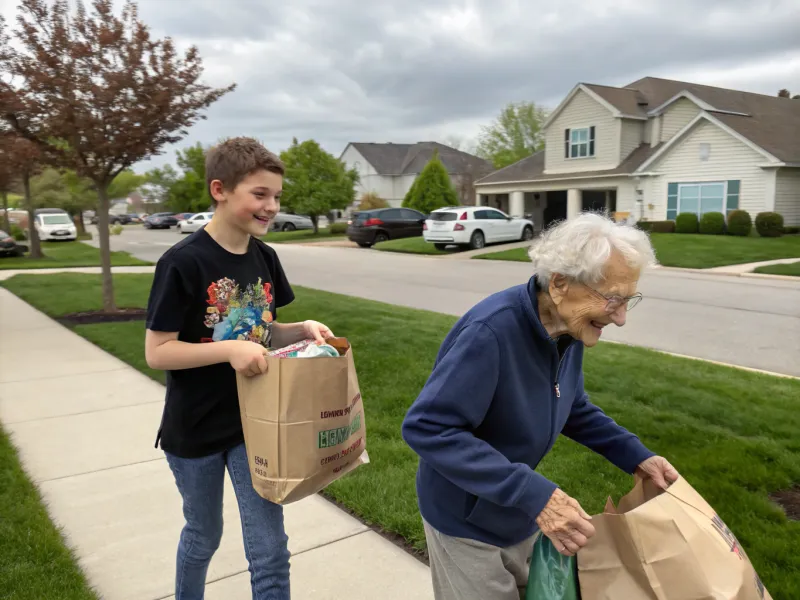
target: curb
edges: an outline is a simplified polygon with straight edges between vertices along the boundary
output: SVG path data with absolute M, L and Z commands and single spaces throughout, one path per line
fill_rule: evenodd
M 611 340 L 601 340 L 601 343 L 620 345 L 635 348 L 643 349 L 662 354 L 680 358 L 709 363 L 718 366 L 731 368 L 779 378 L 796 380 L 800 381 L 800 376 L 797 376 L 783 373 L 768 371 L 751 367 L 722 362 L 704 358 L 681 354 L 628 343 Z
M 652 269 L 657 270 L 672 271 L 678 273 L 695 273 L 709 275 L 732 277 L 744 277 L 779 280 L 800 282 L 800 277 L 782 275 L 746 272 L 734 272 L 716 271 L 709 269 L 701 269 L 683 268 L 663 266 L 660 265 Z

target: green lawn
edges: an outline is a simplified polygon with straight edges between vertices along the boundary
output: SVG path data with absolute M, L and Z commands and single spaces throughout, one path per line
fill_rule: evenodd
M 792 263 L 782 264 L 758 267 L 753 272 L 760 273 L 771 274 L 800 277 L 800 261 Z
M 658 260 L 662 266 L 700 269 L 785 258 L 800 257 L 800 236 L 785 236 L 778 238 L 720 236 L 685 234 L 651 234 L 651 238 Z M 472 258 L 488 260 L 529 261 L 525 249 L 518 249 L 481 255 Z
M 437 250 L 434 244 L 426 242 L 422 237 L 411 237 L 401 239 L 391 240 L 372 246 L 376 250 L 388 252 L 430 255 L 444 255 L 459 251 L 456 247 L 443 251 Z
M 89 245 L 77 241 L 73 242 L 42 242 L 42 249 L 44 257 L 40 259 L 32 259 L 27 257 L 0 258 L 0 270 L 19 269 L 62 268 L 100 266 L 100 250 Z M 138 259 L 125 252 L 111 252 L 112 266 L 141 266 L 153 264 Z
M 613 344 L 602 344 L 586 353 L 586 386 L 594 401 L 620 422 L 638 434 L 655 451 L 667 456 L 716 509 L 743 543 L 774 598 L 800 598 L 800 523 L 791 521 L 769 500 L 769 493 L 800 483 L 800 412 L 797 408 L 800 381 L 773 377 Z M 367 522 L 402 536 L 419 549 L 424 548 L 424 535 L 416 504 L 414 480 L 417 459 L 400 438 L 401 421 L 426 379 L 442 339 L 455 321 L 453 317 L 306 289 L 297 288 L 297 302 L 281 311 L 282 322 L 315 318 L 351 340 L 367 413 L 368 445 L 371 461 L 325 491 Z M 631 479 L 594 454 L 563 438 L 539 469 L 594 513 L 601 511 L 608 494 L 617 499 L 631 488 Z M 16 276 L 3 285 L 54 315 L 73 311 L 78 297 L 67 295 L 54 302 L 47 290 L 80 287 L 85 310 L 100 306 L 100 279 L 93 275 L 67 274 L 44 277 Z M 143 371 L 143 330 L 142 322 L 78 326 L 75 331 Z M 150 275 L 116 275 L 115 280 L 121 304 L 145 303 Z M 163 382 L 162 373 L 145 372 Z
M 35 486 L 28 478 L 21 467 L 15 451 L 6 435 L 0 427 L 0 516 L 0 598 L 20 600 L 39 600 L 47 598 L 70 600 L 94 600 L 98 598 L 91 589 L 56 527 L 52 524 Z
M 325 241 L 343 239 L 347 239 L 344 234 L 333 233 L 327 228 L 320 228 L 318 233 L 314 234 L 313 230 L 299 230 L 288 232 L 270 232 L 260 239 L 268 243 L 305 243 L 319 241 Z

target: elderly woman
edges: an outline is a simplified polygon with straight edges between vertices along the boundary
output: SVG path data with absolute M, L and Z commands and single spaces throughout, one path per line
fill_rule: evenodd
M 583 349 L 597 344 L 606 325 L 624 326 L 627 314 L 643 297 L 636 290 L 642 270 L 656 261 L 648 237 L 641 231 L 588 212 L 551 228 L 534 241 L 530 251 L 534 274 L 528 283 L 507 289 L 484 300 L 462 317 L 445 339 L 428 382 L 406 416 L 403 427 L 403 438 L 420 457 L 417 485 L 420 511 L 424 521 L 436 600 L 518 600 L 525 592 L 533 543 L 540 530 L 563 555 L 575 555 L 594 533 L 591 518 L 570 495 L 535 470 L 561 433 L 596 452 L 627 473 L 649 477 L 662 488 L 679 477 L 674 468 L 591 403 L 584 389 Z

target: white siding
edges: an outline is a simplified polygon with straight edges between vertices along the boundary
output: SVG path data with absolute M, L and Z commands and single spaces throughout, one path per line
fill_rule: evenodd
M 619 165 L 620 143 L 620 131 L 619 120 L 613 117 L 610 111 L 587 94 L 579 90 L 557 117 L 547 128 L 546 137 L 545 173 L 556 173 L 589 171 L 614 168 Z M 581 128 L 595 126 L 595 157 L 572 159 L 565 159 L 565 129 Z
M 410 183 L 406 183 L 403 177 L 395 177 L 379 175 L 373 166 L 353 146 L 349 146 L 342 155 L 341 160 L 346 164 L 347 168 L 356 168 L 361 180 L 355 185 L 356 195 L 356 203 L 364 193 L 373 192 L 391 204 L 399 206 L 403 199 Z
M 783 168 L 778 171 L 777 175 L 775 201 L 775 211 L 783 215 L 785 226 L 800 226 L 800 168 Z
M 681 141 L 668 151 L 666 155 L 649 167 L 647 171 L 660 173 L 657 177 L 643 178 L 645 195 L 644 204 L 654 203 L 654 219 L 666 219 L 667 183 L 740 180 L 739 208 L 746 210 L 754 217 L 767 206 L 766 172 L 756 165 L 767 162 L 765 157 L 712 123 L 703 121 Z M 700 161 L 698 146 L 702 143 L 710 144 L 710 155 L 708 161 Z
M 639 215 L 637 211 L 635 200 L 635 191 L 636 187 L 635 182 L 629 178 L 628 179 L 620 180 L 617 186 L 617 193 L 616 208 L 617 212 L 630 212 L 638 221 Z
M 687 125 L 700 113 L 700 108 L 693 102 L 685 98 L 681 98 L 668 107 L 662 116 L 661 141 L 666 142 Z
M 621 126 L 620 151 L 619 161 L 621 162 L 625 160 L 631 152 L 640 146 L 643 141 L 644 133 L 647 123 L 642 121 L 627 119 L 621 119 Z

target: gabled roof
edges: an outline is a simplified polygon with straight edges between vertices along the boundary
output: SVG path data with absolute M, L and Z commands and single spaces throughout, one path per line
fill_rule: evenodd
M 641 144 L 638 148 L 634 149 L 619 166 L 613 169 L 559 173 L 544 173 L 545 150 L 542 150 L 518 162 L 497 171 L 477 181 L 475 185 L 499 184 L 544 181 L 556 181 L 605 176 L 615 176 L 632 174 L 647 160 L 658 151 L 663 144 L 652 146 L 648 144 Z
M 419 142 L 415 144 L 377 143 L 354 143 L 348 145 L 354 147 L 375 169 L 381 175 L 402 175 L 419 174 L 437 151 L 440 159 L 449 173 L 453 174 L 474 173 L 480 175 L 491 172 L 493 167 L 489 161 L 468 153 L 453 148 L 437 142 Z

